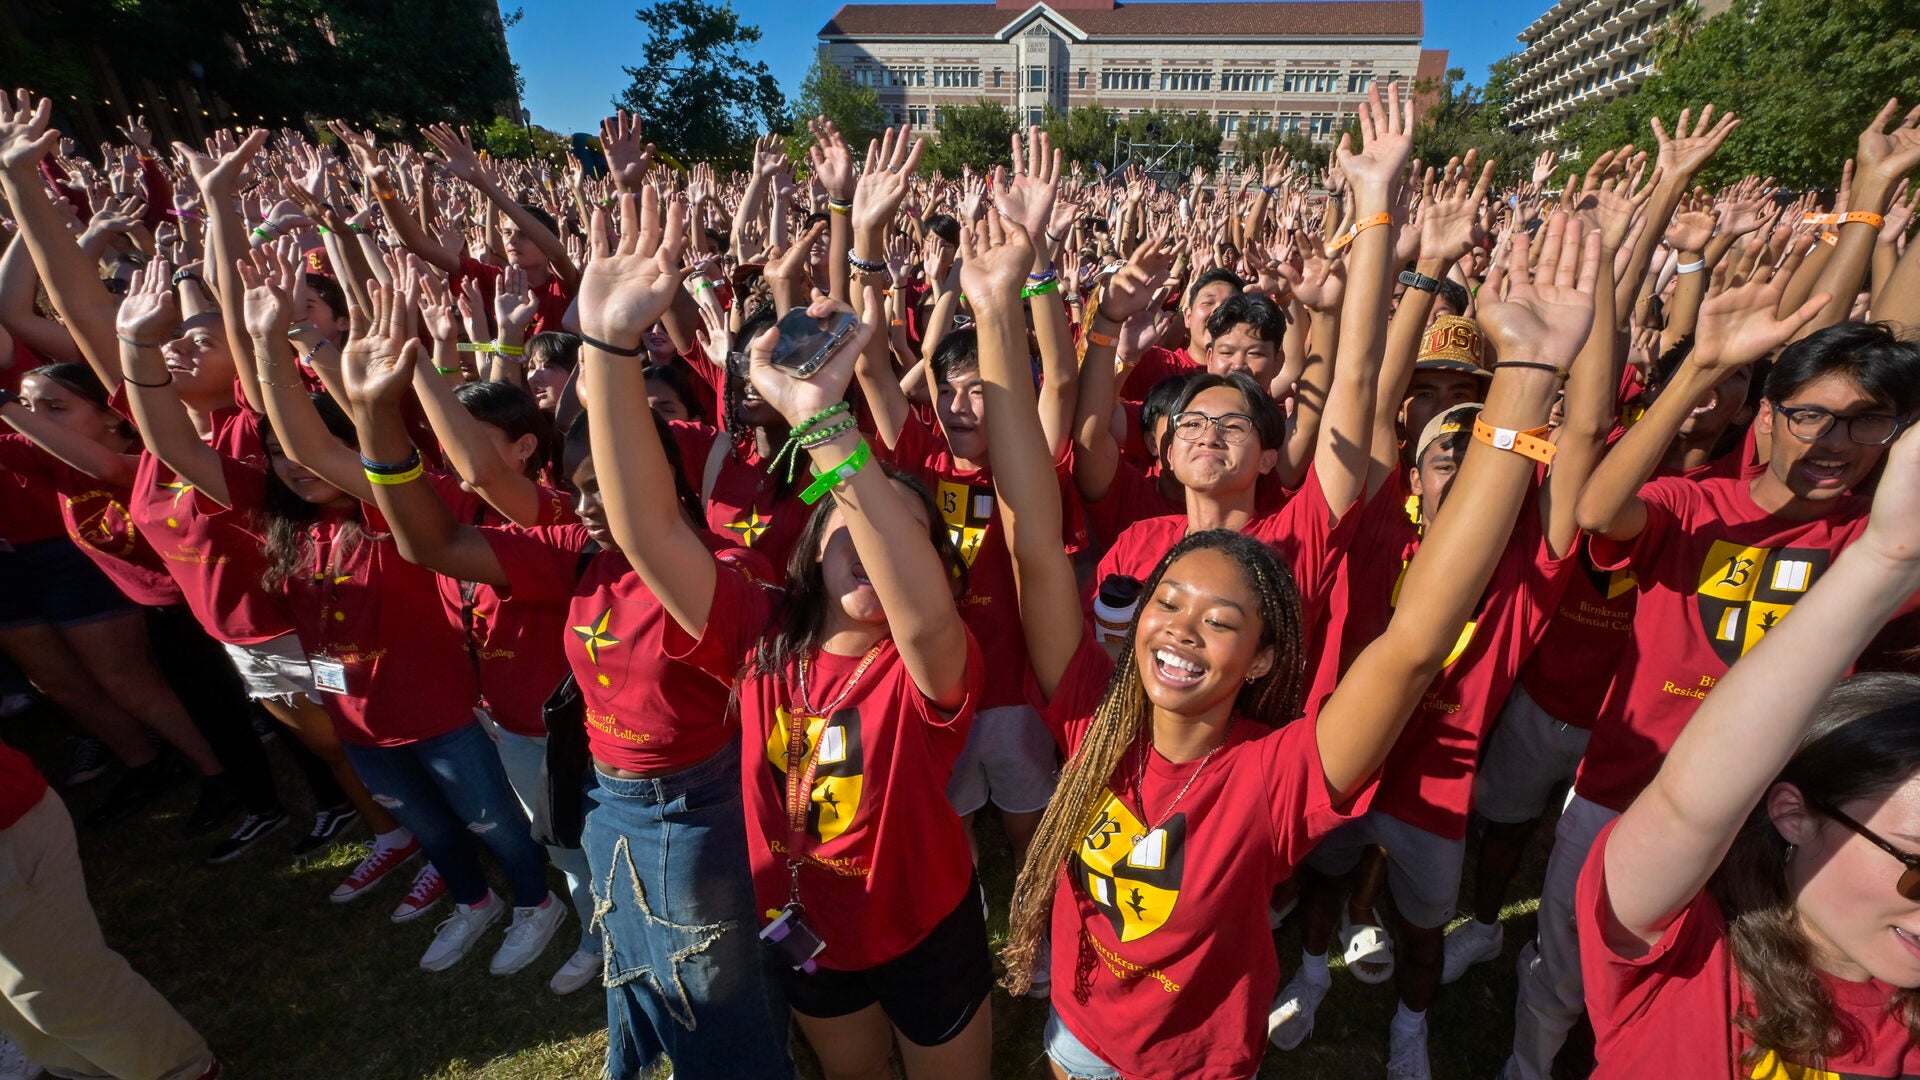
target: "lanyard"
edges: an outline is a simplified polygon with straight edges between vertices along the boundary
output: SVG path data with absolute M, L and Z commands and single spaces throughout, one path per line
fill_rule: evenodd
M 805 845 L 805 835 L 820 750 L 826 736 L 825 724 L 811 749 L 806 746 L 807 731 L 813 719 L 826 720 L 851 695 L 861 679 L 890 639 L 882 638 L 865 655 L 839 694 L 824 707 L 816 709 L 808 704 L 807 671 L 809 662 L 803 657 L 799 662 L 799 692 L 794 697 L 794 707 L 789 713 L 785 800 L 788 830 L 788 867 L 790 874 L 790 907 L 799 908 L 799 869 L 804 860 L 798 857 Z

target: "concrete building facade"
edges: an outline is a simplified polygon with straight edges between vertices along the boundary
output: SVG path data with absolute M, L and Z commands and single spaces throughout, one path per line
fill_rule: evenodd
M 1121 120 L 1153 109 L 1209 114 L 1223 133 L 1223 148 L 1230 149 L 1240 133 L 1261 130 L 1297 131 L 1321 139 L 1341 130 L 1374 80 L 1442 79 L 1447 53 L 1422 49 L 1423 6 L 1420 0 L 1366 0 L 1187 3 L 1117 3 L 1112 0 L 998 0 L 994 3 L 846 5 L 819 31 L 821 53 L 858 82 L 874 87 L 892 120 L 931 128 L 941 107 L 987 99 L 1005 104 L 1021 123 L 1037 123 L 1044 110 L 1099 105 Z
M 1536 139 L 1552 139 L 1560 122 L 1582 104 L 1607 101 L 1633 92 L 1654 70 L 1651 54 L 1659 31 L 1674 13 L 1685 6 L 1685 0 L 1559 0 L 1517 36 L 1523 47 L 1518 55 L 1512 110 L 1506 120 L 1521 132 Z M 1698 5 L 1702 19 L 1726 10 L 1731 0 L 1700 0 Z

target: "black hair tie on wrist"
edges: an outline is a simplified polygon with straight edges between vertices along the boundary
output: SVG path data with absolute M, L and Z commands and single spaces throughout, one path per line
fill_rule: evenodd
M 593 338 L 582 333 L 581 337 L 582 343 L 587 346 L 612 355 L 624 357 L 637 357 L 641 355 L 644 349 L 644 341 L 631 349 L 624 349 Z
M 1495 369 L 1502 367 L 1512 367 L 1547 371 L 1552 373 L 1563 380 L 1569 377 L 1569 370 L 1555 365 L 1541 362 L 1527 361 L 1499 361 L 1494 365 Z

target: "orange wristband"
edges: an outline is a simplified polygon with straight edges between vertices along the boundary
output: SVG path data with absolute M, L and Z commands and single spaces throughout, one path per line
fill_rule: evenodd
M 1882 215 L 1866 211 L 1851 211 L 1841 216 L 1840 223 L 1862 223 L 1869 224 L 1877 231 L 1884 227 L 1884 219 Z
M 1340 250 L 1353 242 L 1361 232 L 1374 227 L 1389 224 L 1392 220 L 1390 214 L 1384 212 L 1357 221 L 1327 246 L 1326 251 L 1331 254 Z
M 1803 223 L 1825 225 L 1838 224 L 1841 220 L 1841 215 L 1829 213 L 1809 213 L 1803 216 Z
M 1088 329 L 1083 336 L 1090 344 L 1105 347 L 1113 347 L 1116 343 L 1116 339 L 1111 336 L 1098 333 Z
M 1550 464 L 1557 448 L 1543 437 L 1551 430 L 1546 426 L 1524 431 L 1494 427 L 1476 417 L 1474 428 L 1474 436 L 1476 440 L 1499 449 L 1508 450 L 1544 464 Z
M 1820 239 L 1822 243 L 1829 246 L 1836 246 L 1838 241 L 1838 235 L 1831 231 L 1823 233 Z

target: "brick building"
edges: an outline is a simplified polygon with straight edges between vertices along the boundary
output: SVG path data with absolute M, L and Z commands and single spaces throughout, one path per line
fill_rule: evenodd
M 1022 123 L 1036 123 L 1047 105 L 1063 111 L 1093 103 L 1121 118 L 1157 109 L 1209 114 L 1220 127 L 1229 150 L 1242 130 L 1300 131 L 1321 139 L 1341 130 L 1374 80 L 1440 79 L 1445 71 L 1446 51 L 1422 50 L 1423 4 L 1418 0 L 1269 0 L 1265 2 L 1117 3 L 1113 0 L 998 0 L 994 3 L 848 4 L 819 31 L 822 54 L 858 82 L 875 87 L 892 120 L 929 128 L 942 105 L 991 100 L 1005 104 Z

